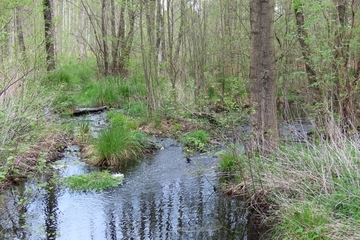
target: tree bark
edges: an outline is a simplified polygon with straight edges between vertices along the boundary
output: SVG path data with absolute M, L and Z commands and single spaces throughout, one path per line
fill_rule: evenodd
M 26 47 L 24 38 L 23 27 L 22 19 L 21 19 L 20 15 L 22 11 L 22 9 L 21 7 L 17 7 L 16 10 L 16 27 L 17 33 L 18 43 L 21 53 L 21 55 L 24 61 L 26 62 L 27 57 L 26 56 Z
M 313 66 L 312 62 L 310 58 L 312 54 L 309 44 L 305 41 L 309 38 L 306 30 L 304 27 L 305 22 L 304 17 L 302 10 L 303 6 L 302 0 L 295 0 L 294 3 L 294 8 L 296 20 L 297 31 L 298 37 L 298 41 L 300 45 L 303 58 L 304 58 L 305 63 L 305 67 L 308 79 L 308 83 L 311 88 L 312 86 L 313 91 L 312 98 L 314 102 L 317 102 L 317 98 L 321 96 L 319 87 L 318 86 L 316 73 L 312 66 Z
M 278 141 L 279 135 L 278 130 L 276 110 L 276 83 L 275 60 L 274 29 L 274 0 L 252 0 L 250 12 L 251 34 L 251 46 L 250 69 L 251 91 L 251 99 L 254 112 L 251 116 L 252 130 L 250 145 L 250 152 L 257 151 L 265 153 L 269 153 L 278 147 Z
M 43 0 L 43 13 L 44 17 L 45 37 L 46 59 L 47 71 L 51 71 L 55 69 L 56 65 L 55 54 L 55 42 L 54 44 L 55 39 L 53 17 L 53 9 L 51 0 Z

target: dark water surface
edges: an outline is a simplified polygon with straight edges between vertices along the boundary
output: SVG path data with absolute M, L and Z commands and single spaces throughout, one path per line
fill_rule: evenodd
M 100 193 L 75 193 L 51 183 L 51 176 L 42 177 L 43 181 L 49 183 L 45 189 L 36 194 L 27 194 L 26 189 L 35 188 L 31 180 L 23 185 L 8 190 L 6 197 L 2 199 L 2 207 L 0 219 L 0 229 L 5 239 L 27 239 L 31 240 L 46 239 L 82 240 L 121 239 L 247 239 L 245 230 L 246 220 L 246 211 L 243 203 L 224 196 L 218 189 L 218 178 L 216 174 L 217 159 L 212 156 L 194 156 L 189 164 L 185 159 L 180 145 L 171 139 L 158 139 L 163 148 L 134 166 L 129 167 L 121 173 L 125 174 L 124 184 Z M 57 170 L 62 177 L 97 170 L 80 161 L 80 153 L 78 147 L 73 146 L 68 148 L 63 159 L 55 163 Z M 28 204 L 20 208 L 15 208 L 21 196 L 31 196 Z

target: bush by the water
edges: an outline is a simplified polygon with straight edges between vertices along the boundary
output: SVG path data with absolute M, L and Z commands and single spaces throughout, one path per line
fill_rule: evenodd
M 74 191 L 101 191 L 111 187 L 114 187 L 122 183 L 124 177 L 123 174 L 112 174 L 106 171 L 101 171 L 103 172 L 95 172 L 88 174 L 75 175 L 71 176 L 68 177 L 63 179 L 64 184 Z

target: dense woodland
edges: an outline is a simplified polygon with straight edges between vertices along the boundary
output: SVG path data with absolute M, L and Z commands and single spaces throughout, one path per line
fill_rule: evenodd
M 0 6 L 0 100 L 5 110 L 0 114 L 0 118 L 13 123 L 19 121 L 17 128 L 10 128 L 4 123 L 2 146 L 6 146 L 13 139 L 24 139 L 23 130 L 30 126 L 20 123 L 21 119 L 29 117 L 25 112 L 33 108 L 29 107 L 41 93 L 34 93 L 28 104 L 21 104 L 11 101 L 11 97 L 34 89 L 38 91 L 49 86 L 43 82 L 52 83 L 53 91 L 35 107 L 40 111 L 45 107 L 59 106 L 59 98 L 55 93 L 58 89 L 64 96 L 68 90 L 58 83 L 59 75 L 73 73 L 67 70 L 69 65 L 81 68 L 93 67 L 92 77 L 101 85 L 116 78 L 119 86 L 129 86 L 123 96 L 124 102 L 112 107 L 121 107 L 130 100 L 145 103 L 149 117 L 172 113 L 179 114 L 184 110 L 202 113 L 237 112 L 245 114 L 252 125 L 252 139 L 249 146 L 250 150 L 258 149 L 268 154 L 279 147 L 278 123 L 298 120 L 313 121 L 321 138 L 339 146 L 340 139 L 356 135 L 359 128 L 360 32 L 360 2 L 356 0 L 272 0 L 268 1 L 250 0 L 64 0 L 58 1 L 50 0 L 1 0 Z M 137 86 L 144 86 L 138 88 L 135 96 L 131 89 Z M 105 100 L 92 105 L 107 105 Z M 69 103 L 63 100 L 60 105 Z
M 312 1 L 277 1 L 259 9 L 255 7 L 257 1 L 252 1 L 252 8 L 248 0 L 203 1 L 199 0 L 191 1 L 160 0 L 148 1 L 129 0 L 125 1 L 109 0 L 94 1 L 1 1 L 1 94 L 2 100 L 19 84 L 27 79 L 61 67 L 68 60 L 85 62 L 96 60 L 99 77 L 117 76 L 125 80 L 135 76 L 141 78 L 146 84 L 146 100 L 150 114 L 170 103 L 174 108 L 191 103 L 200 111 L 211 111 L 218 107 L 252 107 L 255 101 L 260 106 L 261 98 L 256 99 L 260 92 L 255 86 L 274 85 L 271 95 L 275 94 L 269 102 L 276 103 L 279 121 L 301 118 L 312 118 L 322 126 L 330 137 L 336 136 L 334 125 L 347 132 L 353 132 L 358 125 L 358 83 L 360 72 L 358 10 L 359 4 L 356 0 Z M 255 56 L 264 49 L 250 41 L 259 31 L 263 34 L 267 24 L 274 24 L 268 35 L 264 35 L 258 39 L 269 39 L 272 52 L 276 66 L 271 77 L 277 83 L 256 82 L 257 75 L 250 74 L 251 55 L 258 64 L 252 69 L 259 69 L 266 54 Z M 258 11 L 260 17 L 270 13 L 270 18 L 261 20 L 265 25 L 255 29 L 250 20 L 251 11 Z M 250 98 L 250 92 L 259 91 Z

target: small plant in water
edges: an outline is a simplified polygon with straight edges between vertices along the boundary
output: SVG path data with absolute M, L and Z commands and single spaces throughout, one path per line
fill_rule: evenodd
M 110 187 L 114 187 L 122 183 L 124 176 L 123 174 L 112 174 L 106 171 L 101 171 L 103 172 L 95 172 L 88 174 L 75 175 L 71 176 L 68 177 L 63 180 L 65 185 L 74 191 L 102 191 Z

